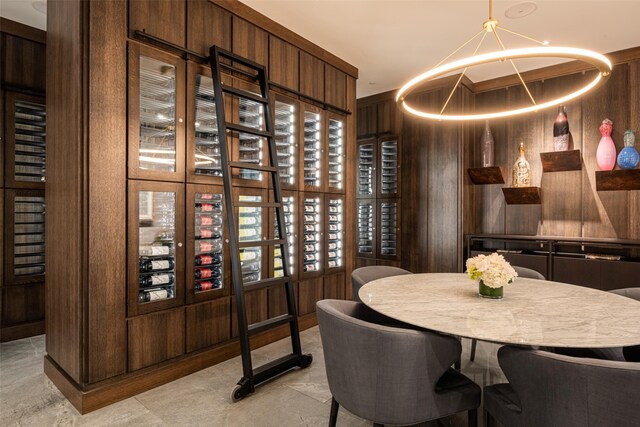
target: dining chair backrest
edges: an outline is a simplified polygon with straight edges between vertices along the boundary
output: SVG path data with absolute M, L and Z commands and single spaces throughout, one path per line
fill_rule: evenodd
M 523 267 L 517 266 L 513 266 L 514 270 L 518 273 L 518 277 L 524 278 L 528 278 L 541 280 L 545 280 L 545 278 L 542 274 L 535 270 Z
M 504 346 L 498 352 L 498 360 L 501 368 L 508 380 L 515 399 L 508 402 L 503 398 L 508 395 L 503 388 L 499 393 L 494 393 L 504 385 L 485 387 L 485 409 L 504 425 L 531 426 L 584 426 L 613 427 L 636 426 L 640 417 L 640 364 L 583 358 L 577 358 L 536 350 Z
M 382 325 L 388 319 L 359 302 L 340 300 L 322 300 L 317 303 L 316 308 L 325 361 L 325 367 L 330 390 L 335 400 L 342 406 L 357 416 L 383 424 L 414 424 L 425 420 L 434 419 L 479 405 L 480 389 L 477 387 L 477 395 L 466 398 L 462 388 L 455 397 L 436 391 L 436 384 L 458 357 L 461 351 L 461 344 L 454 338 L 420 330 L 398 328 Z M 465 399 L 472 402 L 469 408 L 456 409 L 457 405 L 465 405 Z M 439 411 L 450 411 L 443 414 Z
M 362 302 L 358 295 L 358 292 L 362 286 L 371 281 L 382 278 L 408 274 L 412 274 L 412 273 L 401 268 L 389 266 L 368 266 L 364 267 L 361 267 L 353 271 L 351 275 L 352 281 L 352 297 L 354 301 Z

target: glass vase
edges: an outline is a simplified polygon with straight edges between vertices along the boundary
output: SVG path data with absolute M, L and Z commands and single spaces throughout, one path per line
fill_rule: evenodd
M 479 295 L 484 298 L 495 299 L 503 299 L 503 287 L 495 288 L 490 287 L 485 285 L 482 280 L 479 283 Z

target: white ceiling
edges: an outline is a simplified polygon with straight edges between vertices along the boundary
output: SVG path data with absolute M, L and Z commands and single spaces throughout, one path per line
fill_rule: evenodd
M 241 0 L 249 6 L 357 67 L 360 74 L 357 86 L 357 96 L 361 97 L 398 88 L 410 78 L 432 67 L 481 29 L 482 22 L 488 17 L 488 0 L 451 0 L 445 1 L 419 0 Z M 640 0 L 605 1 L 555 0 L 538 0 L 533 2 L 518 0 L 495 0 L 493 4 L 493 15 L 505 27 L 540 40 L 549 40 L 554 46 L 568 46 L 585 48 L 604 53 L 640 46 L 640 31 L 638 27 L 640 16 Z M 42 29 L 46 29 L 46 16 L 33 8 L 33 0 L 0 0 L 0 16 Z M 513 73 L 509 63 L 470 69 L 467 73 L 472 80 L 478 81 Z M 516 19 L 506 18 L 505 10 L 523 3 L 535 3 L 536 10 L 528 16 Z M 553 60 L 517 62 L 518 69 L 525 70 L 551 64 Z M 503 40 L 508 48 L 524 46 L 518 39 L 505 36 Z M 495 42 L 489 39 L 484 42 L 482 52 L 495 48 Z

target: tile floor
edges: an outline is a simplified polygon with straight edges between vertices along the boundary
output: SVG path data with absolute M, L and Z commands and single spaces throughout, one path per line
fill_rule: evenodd
M 266 427 L 327 426 L 331 397 L 326 380 L 322 350 L 318 328 L 314 327 L 301 334 L 304 353 L 313 353 L 314 361 L 309 368 L 288 373 L 258 388 L 255 394 L 237 403 L 232 403 L 230 398 L 231 390 L 241 375 L 241 361 L 238 357 L 83 416 L 78 413 L 43 373 L 44 335 L 0 344 L 0 426 L 68 426 L 72 425 L 113 426 L 133 425 L 140 426 L 262 426 Z M 479 342 L 475 362 L 469 362 L 470 340 L 463 340 L 462 371 L 480 385 L 505 381 L 496 361 L 497 345 Z M 254 351 L 254 360 L 257 365 L 290 351 L 289 339 L 285 339 Z M 371 424 L 341 409 L 338 421 L 338 427 L 371 426 Z M 432 426 L 466 426 L 466 413 L 426 424 Z M 478 418 L 482 426 L 481 410 Z

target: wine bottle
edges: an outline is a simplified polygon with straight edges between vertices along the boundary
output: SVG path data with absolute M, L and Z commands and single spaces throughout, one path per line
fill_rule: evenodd
M 332 260 L 331 259 L 328 263 L 328 267 L 331 268 L 337 267 L 337 262 Z
M 307 232 L 311 232 L 315 231 L 315 229 L 314 225 L 310 224 L 305 224 L 305 231 Z
M 152 259 L 140 259 L 140 272 L 148 272 L 162 270 L 167 270 L 174 269 L 174 261 L 172 257 L 168 259 L 162 259 L 158 260 Z
M 217 202 L 213 203 L 195 203 L 195 208 L 198 210 L 202 212 L 211 212 L 215 210 L 220 210 L 221 208 L 221 203 Z
M 219 239 L 222 237 L 219 231 L 220 230 L 214 230 L 203 228 L 201 228 L 197 233 L 196 238 L 201 239 Z
M 197 270 L 196 268 L 194 275 L 196 279 L 207 279 L 213 277 L 219 276 L 219 269 L 217 268 L 213 269 L 209 268 L 198 268 Z
M 331 240 L 337 240 L 338 236 L 336 233 L 329 233 L 328 238 Z
M 169 255 L 170 251 L 170 247 L 163 245 L 145 245 L 139 247 L 139 256 L 154 256 Z
M 328 248 L 329 250 L 333 250 L 337 249 L 337 244 L 334 242 L 332 242 L 328 244 Z
M 304 256 L 304 260 L 307 262 L 315 261 L 316 260 L 316 256 L 313 254 L 305 254 Z
M 172 298 L 173 296 L 172 292 L 168 290 L 164 289 L 158 289 L 156 290 L 146 291 L 139 294 L 139 303 L 144 303 L 152 301 L 162 300 Z
M 304 208 L 304 212 L 308 212 L 313 213 L 314 211 L 314 206 L 310 205 L 305 205 Z
M 196 292 L 206 291 L 209 290 L 214 289 L 218 289 L 222 287 L 222 282 L 220 278 L 216 278 L 216 279 L 205 281 L 199 282 L 195 284 L 194 288 Z
M 140 276 L 139 282 L 141 287 L 157 286 L 162 285 L 168 285 L 173 284 L 174 280 L 174 274 L 170 273 L 166 273 L 164 274 L 158 274 L 152 275 Z
M 311 252 L 315 251 L 315 246 L 310 244 L 305 244 L 304 247 L 304 251 L 307 252 Z
M 222 255 L 219 251 L 218 253 L 202 254 L 195 257 L 195 266 L 205 265 L 218 264 L 222 262 Z

